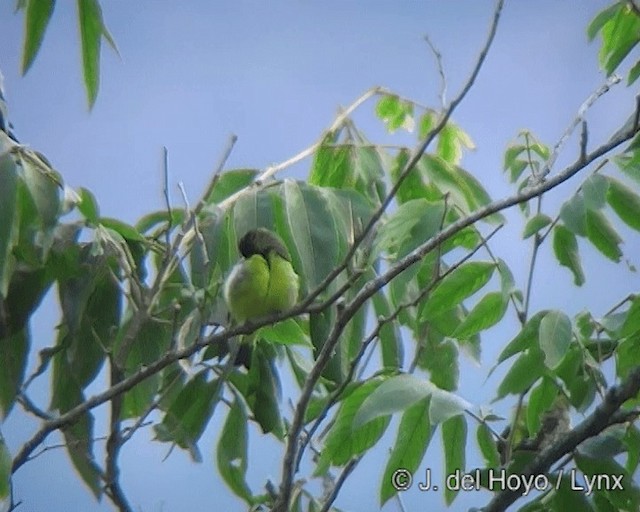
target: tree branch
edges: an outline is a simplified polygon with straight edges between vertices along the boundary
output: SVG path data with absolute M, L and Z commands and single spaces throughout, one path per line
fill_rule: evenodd
M 314 388 L 333 352 L 343 330 L 362 305 L 381 288 L 402 272 L 421 259 L 428 253 L 456 233 L 486 217 L 539 196 L 566 181 L 595 160 L 631 138 L 637 133 L 639 127 L 634 127 L 623 133 L 618 133 L 592 152 L 586 155 L 586 160 L 581 157 L 574 163 L 553 177 L 523 190 L 512 196 L 489 204 L 449 225 L 435 236 L 401 259 L 384 273 L 368 282 L 344 308 L 339 315 L 303 387 L 289 432 L 283 466 L 283 474 L 279 499 L 272 510 L 276 512 L 286 512 L 293 482 L 298 439 L 303 424 L 305 412 Z
M 566 454 L 570 453 L 581 443 L 587 439 L 595 436 L 611 425 L 617 423 L 628 420 L 629 414 L 619 410 L 625 401 L 636 396 L 640 390 L 640 367 L 636 367 L 619 386 L 614 386 L 608 390 L 602 403 L 584 420 L 572 430 L 560 437 L 558 441 L 544 450 L 520 473 L 524 476 L 528 476 L 546 473 L 553 464 Z M 505 510 L 521 496 L 518 492 L 505 489 L 497 494 L 483 510 L 483 512 L 499 512 Z

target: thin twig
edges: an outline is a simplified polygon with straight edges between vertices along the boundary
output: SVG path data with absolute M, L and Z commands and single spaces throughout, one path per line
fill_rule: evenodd
M 577 115 L 564 132 L 554 147 L 550 156 L 541 174 L 543 179 L 548 175 L 566 142 L 574 131 L 576 127 L 584 121 L 584 117 L 588 109 L 603 95 L 609 91 L 612 86 L 618 84 L 622 79 L 617 75 L 611 75 L 606 82 L 590 95 L 583 103 L 578 110 Z
M 440 52 L 437 48 L 432 42 L 428 35 L 425 35 L 424 38 L 435 58 L 439 75 L 440 75 L 440 89 L 439 96 L 441 105 L 443 109 L 446 107 L 446 102 L 447 82 L 443 64 L 442 56 Z
M 347 478 L 355 468 L 359 462 L 360 458 L 354 458 L 347 463 L 334 485 L 329 495 L 323 504 L 319 511 L 320 512 L 328 512 L 339 493 L 341 489 Z

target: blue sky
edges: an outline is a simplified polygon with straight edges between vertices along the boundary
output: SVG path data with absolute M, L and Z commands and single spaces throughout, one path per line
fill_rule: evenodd
M 456 94 L 467 75 L 485 38 L 494 3 L 490 1 L 318 2 L 289 1 L 191 2 L 109 0 L 103 7 L 105 20 L 118 45 L 121 59 L 105 46 L 102 53 L 101 88 L 94 110 L 88 113 L 82 84 L 74 2 L 58 2 L 40 54 L 26 78 L 18 75 L 24 20 L 12 13 L 12 2 L 0 3 L 0 60 L 11 118 L 19 138 L 45 154 L 72 187 L 85 186 L 97 196 L 103 214 L 132 222 L 149 211 L 163 208 L 161 147 L 168 147 L 174 201 L 180 202 L 175 183 L 182 180 L 191 199 L 197 200 L 232 132 L 240 137 L 227 166 L 263 168 L 286 159 L 312 144 L 332 121 L 339 106 L 346 106 L 368 88 L 379 84 L 430 106 L 438 107 L 439 74 L 423 37 L 427 33 L 442 53 L 447 74 L 449 98 Z M 507 1 L 495 44 L 474 88 L 453 117 L 475 140 L 478 149 L 467 156 L 462 164 L 479 178 L 495 199 L 510 192 L 501 168 L 503 150 L 522 128 L 528 128 L 552 145 L 575 116 L 580 103 L 605 80 L 597 65 L 597 44 L 587 44 L 585 26 L 606 3 L 598 0 Z M 144 433 L 123 451 L 124 485 L 134 504 L 145 512 L 179 510 L 242 510 L 218 478 L 213 455 L 219 422 L 215 420 L 200 444 L 206 462 L 197 466 L 177 450 L 163 463 L 167 447 L 152 443 Z M 74 476 L 62 450 L 52 450 L 24 467 L 15 475 L 15 491 L 26 510 L 110 510 L 108 504 L 97 504 Z M 614 267 L 598 255 L 584 255 L 589 282 L 579 292 L 572 287 L 570 274 L 553 263 L 549 250 L 542 253 L 534 306 L 560 306 L 574 313 L 587 306 L 602 314 L 632 283 L 610 286 L 608 274 Z M 379 481 L 392 438 L 366 459 L 347 484 L 336 505 L 355 511 L 376 509 Z M 496 379 L 482 386 L 493 353 L 512 336 L 516 319 L 485 336 L 485 363 L 482 368 L 468 367 L 460 393 L 475 403 L 489 403 Z M 620 85 L 589 112 L 591 141 L 602 141 L 625 119 L 633 105 L 633 94 Z M 250 481 L 256 490 L 267 477 L 279 481 L 279 445 L 252 432 Z M 519 238 L 522 226 L 516 216 L 500 238 L 502 252 L 523 285 L 526 267 Z M 57 306 L 51 297 L 36 320 L 33 339 L 37 347 L 53 344 Z M 368 103 L 354 116 L 372 141 L 395 143 L 400 136 L 387 136 L 371 114 L 374 103 Z M 33 424 L 18 415 L 18 409 L 1 429 L 14 450 L 26 438 Z M 408 511 L 443 506 L 441 495 L 408 493 L 402 497 Z M 441 473 L 440 442 L 436 435 L 422 465 Z M 486 495 L 459 495 L 453 511 L 485 503 Z M 282 175 L 305 178 L 309 164 L 307 160 Z M 578 186 L 571 182 L 549 200 L 554 205 Z M 575 142 L 559 162 L 568 163 L 577 153 Z M 393 500 L 384 510 L 400 510 Z

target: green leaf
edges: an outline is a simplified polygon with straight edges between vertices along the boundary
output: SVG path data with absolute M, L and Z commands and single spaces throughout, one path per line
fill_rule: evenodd
M 465 471 L 465 465 L 467 433 L 467 425 L 465 417 L 462 414 L 448 419 L 442 426 L 442 438 L 444 447 L 445 467 L 445 474 L 449 475 Z M 449 486 L 445 486 L 445 501 L 448 506 L 453 502 L 459 491 Z
M 596 16 L 590 23 L 587 29 L 587 34 L 589 41 L 592 41 L 596 36 L 598 32 L 602 30 L 603 26 L 610 21 L 623 6 L 623 3 L 617 3 L 610 6 L 599 12 Z
M 78 9 L 82 56 L 84 81 L 88 99 L 89 107 L 92 108 L 96 100 L 99 86 L 100 58 L 100 47 L 101 39 L 105 31 L 102 15 L 102 11 L 98 0 L 78 0 Z
M 473 149 L 475 146 L 469 135 L 452 122 L 448 122 L 443 128 L 438 135 L 437 154 L 444 160 L 453 164 L 458 164 L 462 157 L 464 148 Z
M 166 412 L 162 422 L 154 427 L 158 441 L 172 442 L 189 451 L 194 460 L 201 461 L 201 456 L 196 444 L 209 421 L 216 400 L 217 380 L 207 381 L 208 371 L 202 371 L 193 377 L 176 396 Z
M 374 254 L 380 254 L 387 251 L 392 257 L 403 257 L 440 230 L 445 206 L 441 203 L 431 203 L 424 199 L 414 199 L 406 202 L 398 207 L 386 222 L 379 227 L 374 247 Z
M 431 397 L 429 414 L 431 423 L 436 424 L 442 422 L 455 415 L 460 414 L 466 409 L 470 407 L 470 404 L 458 396 L 438 388 L 429 381 L 409 374 L 403 374 L 389 377 L 367 397 L 363 402 L 354 419 L 354 428 L 358 428 L 379 417 L 386 416 L 398 411 L 405 410 L 417 402 L 427 397 Z
M 252 495 L 246 481 L 248 434 L 248 423 L 247 412 L 241 398 L 234 393 L 234 400 L 231 405 L 218 442 L 216 452 L 217 465 L 221 476 L 235 494 L 250 503 Z
M 496 267 L 493 262 L 471 262 L 462 265 L 443 279 L 439 285 L 435 288 L 429 296 L 422 312 L 422 319 L 429 319 L 447 311 L 460 304 L 463 300 L 472 295 L 484 286 L 490 279 Z
M 26 73 L 32 64 L 39 50 L 47 27 L 55 5 L 55 0 L 28 0 L 26 7 L 25 18 L 25 37 L 23 49 L 22 74 Z
M 515 361 L 500 384 L 497 391 L 497 399 L 501 398 L 509 394 L 517 395 L 525 391 L 541 377 L 544 372 L 544 353 L 540 350 L 536 348 L 525 352 Z
M 478 426 L 476 438 L 477 438 L 478 445 L 483 456 L 485 463 L 488 468 L 496 468 L 500 466 L 500 456 L 497 447 L 496 440 L 486 424 L 483 423 Z
M 246 399 L 248 404 L 253 412 L 255 418 L 264 433 L 272 433 L 280 440 L 283 436 L 283 427 L 280 409 L 281 388 L 279 375 L 273 359 L 273 346 L 259 343 L 254 347 L 251 361 L 250 378 Z
M 361 405 L 367 398 L 383 381 L 379 378 L 374 378 L 359 385 L 343 400 L 336 415 L 334 424 L 329 431 L 314 474 L 317 476 L 323 474 L 330 465 L 343 466 L 354 457 L 364 452 L 378 441 L 388 426 L 389 418 L 379 418 L 357 428 L 353 428 L 354 418 Z
M 30 342 L 30 337 L 28 326 L 13 333 L 5 334 L 0 340 L 0 413 L 2 418 L 6 418 L 15 402 L 16 394 L 22 385 L 23 381 L 29 354 Z
M 353 424 L 354 428 L 359 428 L 371 421 L 383 416 L 387 416 L 398 411 L 405 410 L 417 402 L 431 395 L 435 386 L 428 381 L 408 374 L 401 374 L 386 379 L 364 400 L 355 417 Z
M 413 105 L 409 102 L 401 100 L 397 95 L 384 95 L 379 101 L 376 107 L 376 114 L 387 126 L 388 131 L 392 133 L 401 127 L 411 130 L 413 126 L 412 116 L 413 112 Z
M 631 425 L 626 429 L 623 441 L 627 449 L 627 460 L 625 469 L 626 469 L 628 473 L 633 475 L 635 473 L 640 462 L 640 432 L 636 426 Z
M 640 331 L 640 297 L 636 296 L 632 301 L 630 306 L 626 313 L 624 321 L 619 336 L 625 338 L 635 334 Z
M 0 435 L 0 504 L 6 499 L 10 497 L 11 489 L 11 479 L 12 461 L 11 454 L 3 438 Z
M 538 432 L 541 424 L 541 419 L 544 412 L 550 409 L 558 393 L 558 385 L 551 379 L 547 377 L 543 377 L 538 385 L 533 388 L 530 394 L 526 410 L 526 416 L 527 428 L 530 433 Z
M 428 345 L 424 347 L 423 354 L 419 361 L 420 367 L 429 371 L 430 379 L 432 383 L 441 389 L 451 391 L 457 389 L 459 378 L 459 355 L 456 343 L 450 339 L 445 339 L 439 342 L 429 341 Z
M 587 210 L 584 199 L 581 193 L 577 193 L 571 198 L 565 202 L 561 208 L 560 217 L 565 226 L 575 234 L 581 236 L 586 236 L 587 231 L 586 222 L 586 212 Z
M 530 237 L 535 234 L 543 228 L 551 224 L 552 220 L 550 217 L 544 214 L 538 214 L 533 217 L 529 219 L 524 229 L 523 235 L 523 239 L 526 239 Z
M 602 43 L 599 54 L 599 60 L 608 75 L 611 75 L 628 54 L 638 43 L 640 39 L 640 19 L 632 9 L 625 5 L 616 12 L 612 18 L 602 25 L 601 33 L 602 37 Z
M 97 224 L 98 220 L 100 216 L 99 211 L 99 207 L 95 197 L 88 189 L 82 187 L 79 191 L 80 201 L 77 206 L 79 211 L 90 224 Z
M 437 116 L 435 112 L 431 110 L 427 110 L 421 117 L 419 123 L 418 135 L 419 139 L 425 139 L 427 135 L 430 131 L 435 125 Z
M 581 266 L 576 237 L 569 229 L 562 225 L 555 225 L 553 232 L 553 247 L 555 255 L 561 265 L 570 269 L 574 276 L 574 285 L 581 286 L 585 281 L 585 277 Z
M 592 457 L 582 454 L 579 449 L 573 454 L 577 467 L 584 475 L 592 478 L 595 477 L 597 483 L 599 475 L 605 475 L 605 479 L 609 476 L 608 485 L 606 482 L 601 485 L 601 490 L 618 510 L 637 510 L 640 506 L 640 494 L 637 487 L 631 477 L 620 464 L 610 457 Z M 621 488 L 612 489 L 612 482 L 611 475 L 622 476 L 620 484 Z
M 539 335 L 539 344 L 545 355 L 545 364 L 548 368 L 555 369 L 566 355 L 572 336 L 572 327 L 570 319 L 561 311 L 551 311 L 545 315 L 540 324 Z
M 111 218 L 103 217 L 99 219 L 99 224 L 107 228 L 111 229 L 119 234 L 124 238 L 130 240 L 142 242 L 146 242 L 145 237 L 138 232 L 137 229 L 130 225 L 117 219 Z
M 640 197 L 618 180 L 608 177 L 609 186 L 607 192 L 607 200 L 609 204 L 619 217 L 624 222 L 630 227 L 640 232 Z
M 637 61 L 632 67 L 629 72 L 628 76 L 627 85 L 629 86 L 633 84 L 640 76 L 640 61 Z
M 593 507 L 584 492 L 576 491 L 576 480 L 568 474 L 562 474 L 558 483 L 558 477 L 554 476 L 548 479 L 554 484 L 554 492 L 551 493 L 551 499 L 549 504 L 552 508 L 548 509 L 554 511 L 576 511 L 593 512 Z
M 459 339 L 467 339 L 483 330 L 487 329 L 497 323 L 504 315 L 507 309 L 508 303 L 508 298 L 501 292 L 490 292 L 481 299 L 472 309 L 461 324 L 456 329 L 452 336 Z
M 380 346 L 382 358 L 382 364 L 384 368 L 392 368 L 397 369 L 402 367 L 404 357 L 402 339 L 397 322 L 386 322 L 379 331 Z M 375 313 L 377 318 L 388 318 L 391 314 L 392 309 L 386 297 L 384 289 L 380 289 L 372 298 Z
M 395 443 L 387 462 L 383 475 L 382 483 L 380 489 L 380 503 L 381 507 L 393 496 L 398 492 L 392 485 L 392 479 L 395 471 L 399 468 L 403 468 L 414 474 L 423 458 L 432 436 L 433 432 L 429 419 L 429 398 L 418 402 L 406 410 L 401 419 Z
M 12 272 L 13 271 L 14 259 L 12 252 L 18 239 L 19 220 L 17 199 L 18 197 L 18 182 L 16 165 L 14 160 L 7 152 L 0 156 L 0 297 L 6 297 Z
M 587 237 L 598 250 L 608 258 L 615 262 L 619 262 L 622 256 L 622 252 L 619 247 L 622 240 L 608 220 L 601 212 L 592 210 L 587 210 L 586 218 L 587 230 Z
M 217 204 L 239 191 L 250 185 L 258 175 L 259 171 L 252 169 L 237 169 L 226 171 L 218 175 L 218 178 L 210 192 L 209 196 L 204 199 L 209 204 Z
M 539 330 L 540 322 L 548 312 L 546 309 L 537 313 L 530 318 L 523 327 L 521 331 L 513 338 L 503 350 L 498 358 L 498 364 L 518 353 L 537 345 L 539 337 Z
M 73 465 L 80 475 L 82 479 L 92 492 L 95 498 L 99 500 L 103 492 L 101 482 L 102 471 L 95 461 L 95 457 L 93 452 L 94 426 L 94 419 L 92 414 L 83 414 L 75 423 L 61 429 L 64 436 L 67 451 L 72 461 Z
M 256 337 L 261 337 L 270 343 L 285 345 L 300 345 L 312 347 L 311 341 L 299 325 L 294 319 L 291 318 L 272 325 L 265 326 L 256 331 Z
M 582 191 L 586 207 L 590 209 L 600 209 L 605 205 L 606 201 L 608 186 L 608 179 L 600 174 L 592 174 L 582 185 Z

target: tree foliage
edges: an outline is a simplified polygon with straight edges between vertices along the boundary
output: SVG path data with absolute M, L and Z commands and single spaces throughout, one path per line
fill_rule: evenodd
M 516 206 L 526 222 L 521 247 L 551 251 L 580 288 L 587 280 L 580 254 L 589 246 L 616 264 L 624 259 L 620 223 L 640 232 L 640 106 L 611 138 L 594 146 L 587 138 L 586 110 L 616 81 L 615 75 L 640 40 L 640 13 L 635 3 L 623 0 L 602 11 L 588 27 L 589 38 L 601 37 L 600 63 L 611 79 L 589 97 L 561 140 L 553 146 L 524 131 L 504 151 L 504 169 L 515 193 L 495 201 L 474 173 L 461 167 L 462 155 L 474 142 L 450 117 L 470 89 L 489 51 L 502 6 L 499 2 L 488 39 L 466 85 L 450 104 L 429 108 L 382 88 L 371 89 L 344 111 L 308 151 L 312 158 L 307 181 L 274 178 L 283 165 L 264 169 L 219 169 L 193 209 L 172 207 L 150 213 L 133 225 L 101 215 L 98 201 L 88 189 L 71 190 L 45 157 L 0 132 L 0 409 L 3 419 L 20 407 L 41 421 L 30 440 L 12 454 L 0 437 L 0 499 L 10 499 L 10 480 L 54 430 L 62 432 L 71 462 L 96 499 L 105 494 L 119 510 L 133 510 L 119 475 L 120 452 L 154 411 L 156 440 L 183 448 L 200 461 L 198 441 L 215 411 L 226 414 L 215 455 L 219 474 L 233 492 L 253 510 L 296 511 L 329 510 L 349 474 L 388 429 L 392 415 L 400 417 L 387 467 L 381 470 L 380 504 L 398 494 L 397 468 L 417 472 L 428 446 L 438 435 L 442 438 L 446 472 L 471 471 L 465 462 L 476 441 L 484 462 L 479 485 L 489 486 L 491 472 L 503 470 L 522 479 L 541 475 L 558 484 L 534 495 L 521 510 L 639 510 L 640 492 L 633 479 L 640 461 L 639 407 L 640 371 L 640 296 L 627 296 L 602 316 L 586 310 L 573 317 L 558 309 L 530 310 L 531 281 L 515 276 L 490 239 L 505 221 L 500 212 Z M 284 238 L 302 281 L 302 301 L 290 311 L 249 325 L 229 326 L 220 285 L 237 258 L 236 239 L 256 225 L 272 228 Z M 496 400 L 517 397 L 516 413 L 508 420 L 457 395 L 461 353 L 480 363 L 483 331 L 514 315 L 521 326 L 495 363 L 508 368 L 495 393 Z M 247 484 L 249 421 L 283 445 L 281 480 L 258 493 Z M 100 39 L 108 36 L 97 0 L 78 0 L 85 81 L 91 105 L 97 95 Z M 25 367 L 32 348 L 30 320 L 46 293 L 56 291 L 61 309 L 55 344 L 40 351 L 37 371 L 27 376 Z M 354 110 L 375 100 L 374 112 L 389 131 L 417 129 L 416 146 L 392 148 L 370 142 L 350 118 Z M 23 70 L 35 59 L 55 3 L 22 1 L 26 22 Z M 224 347 L 231 336 L 255 333 L 257 341 L 249 368 L 227 369 Z M 588 496 L 572 491 L 566 478 L 568 466 L 586 476 L 619 474 L 622 489 L 598 488 Z M 93 409 L 108 403 L 110 418 L 105 460 L 96 460 Z M 542 208 L 541 197 L 569 178 L 580 184 L 558 209 Z M 569 134 L 582 129 L 581 146 L 572 164 L 560 169 L 555 162 Z M 493 497 L 483 510 L 503 510 L 521 497 L 518 491 L 493 486 Z M 29 396 L 33 380 L 50 378 L 51 403 L 37 405 Z M 293 412 L 282 406 L 280 381 L 285 371 L 296 381 Z M 86 392 L 102 371 L 108 375 L 108 386 L 92 397 Z M 305 480 L 328 482 L 328 493 L 315 494 Z M 628 85 L 638 80 L 640 61 L 626 71 Z M 585 417 L 570 429 L 564 419 L 579 413 Z M 447 505 L 456 499 L 457 492 L 449 488 L 443 492 Z M 299 468 L 302 459 L 313 463 L 310 475 Z

